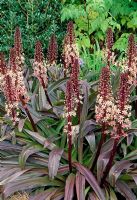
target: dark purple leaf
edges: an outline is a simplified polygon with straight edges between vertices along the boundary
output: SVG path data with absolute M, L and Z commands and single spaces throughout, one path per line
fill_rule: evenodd
M 82 87 L 84 95 L 84 100 L 82 110 L 80 117 L 80 129 L 82 136 L 83 134 L 82 129 L 87 117 L 88 109 L 88 84 L 85 82 L 83 82 Z
M 8 142 L 3 141 L 1 142 L 0 143 L 0 150 L 5 150 L 15 152 L 13 151 L 17 152 L 20 152 L 22 148 L 20 146 L 16 145 L 14 145 Z
M 5 185 L 3 193 L 5 197 L 6 198 L 12 194 L 16 192 L 30 189 L 44 186 L 63 186 L 63 183 L 61 181 L 55 180 L 50 181 L 48 177 L 34 177 L 34 173 L 32 177 L 32 174 L 29 174 L 26 176 L 21 177 L 14 182 L 9 183 Z
M 131 145 L 132 141 L 133 141 L 134 135 L 132 134 L 128 134 L 127 137 L 127 146 Z
M 69 170 L 69 166 L 67 165 L 65 166 L 63 166 L 59 167 L 58 171 L 59 173 L 63 173 L 63 175 L 66 171 L 66 174 Z
M 25 170 L 17 169 L 19 170 L 15 169 L 17 170 L 13 173 L 9 175 L 9 174 L 8 172 L 8 176 L 3 176 L 1 182 L 0 180 L 0 185 L 4 185 L 13 181 L 14 181 L 23 174 L 28 171 L 28 170 L 29 169 Z M 12 168 L 10 171 L 12 172 Z
M 74 167 L 75 165 L 77 169 L 82 175 L 83 173 L 83 175 L 92 188 L 93 189 L 100 200 L 105 200 L 104 194 L 103 193 L 99 185 L 98 184 L 98 183 L 94 176 L 91 172 L 90 170 L 83 166 L 79 163 L 74 163 Z
M 101 151 L 102 152 L 106 152 L 111 151 L 113 147 L 114 139 L 112 138 L 108 140 L 103 144 Z
M 26 128 L 25 131 L 39 143 L 43 145 L 45 146 L 43 147 L 50 149 L 48 150 L 53 150 L 56 146 L 56 145 L 52 143 L 41 135 L 39 133 L 27 130 Z
M 58 190 L 52 198 L 52 200 L 63 200 L 64 198 L 64 191 Z
M 58 170 L 61 157 L 62 156 L 63 150 L 59 149 L 54 149 L 50 152 L 49 157 L 48 166 L 49 172 L 49 176 L 53 179 L 55 175 L 56 177 Z
M 107 151 L 109 152 L 101 152 L 101 153 L 98 159 L 97 164 L 97 179 L 99 183 L 100 181 L 102 176 L 105 168 L 109 160 L 110 154 L 111 151 Z
M 89 143 L 90 149 L 93 153 L 95 150 L 95 135 L 92 131 L 92 133 L 86 136 L 85 137 L 88 143 Z
M 69 78 L 64 78 L 62 79 L 61 79 L 53 83 L 54 84 L 49 85 L 48 89 L 47 90 L 49 95 L 52 91 L 54 91 L 55 90 L 62 85 L 65 84 L 68 79 Z
M 96 125 L 97 125 L 95 121 L 93 120 L 86 120 L 84 123 L 81 131 L 83 132 L 83 136 L 86 135 L 93 130 L 94 130 Z
M 19 132 L 22 132 L 22 130 L 24 126 L 25 120 L 27 119 L 20 119 L 18 124 L 18 128 Z
M 136 160 L 137 158 L 137 149 L 133 151 L 128 154 L 123 158 L 126 160 Z
M 75 179 L 75 175 L 71 173 L 66 180 L 65 191 L 65 195 L 64 200 L 72 200 L 74 195 L 74 189 Z
M 137 175 L 135 174 L 131 174 L 132 177 L 136 184 L 137 186 Z
M 88 200 L 98 200 L 98 198 L 94 192 L 93 192 L 89 194 Z
M 85 177 L 83 175 L 82 176 L 80 172 L 77 172 L 76 177 L 76 186 L 77 200 L 85 200 Z
M 39 100 L 38 98 L 39 106 L 39 111 L 45 111 L 51 109 L 51 107 L 49 103 L 48 104 L 47 100 L 44 90 L 42 86 L 40 86 L 39 89 L 39 96 L 38 94 Z
M 118 180 L 116 183 L 116 187 L 119 192 L 128 200 L 136 200 L 137 199 L 135 195 L 132 191 L 128 186 L 127 184 L 123 182 Z
M 128 169 L 129 169 L 129 167 L 133 164 L 128 161 L 124 160 L 121 161 L 119 161 L 114 164 L 109 173 L 109 178 L 110 182 L 112 185 L 113 186 L 114 186 L 117 180 L 117 179 L 122 172 L 123 170 Z
M 41 192 L 34 196 L 29 198 L 29 200 L 50 200 L 51 197 L 56 193 L 57 189 L 55 188 L 49 188 L 51 189 L 47 189 L 46 191 Z
M 39 149 L 38 149 L 33 146 L 28 146 L 24 147 L 20 155 L 19 156 L 19 164 L 22 169 L 24 169 L 26 162 L 29 156 L 37 152 L 39 152 Z

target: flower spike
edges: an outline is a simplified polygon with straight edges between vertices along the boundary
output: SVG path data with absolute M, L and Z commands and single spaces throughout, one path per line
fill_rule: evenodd
M 48 48 L 48 52 L 47 57 L 48 63 L 50 66 L 55 65 L 57 58 L 57 53 L 58 49 L 57 45 L 56 36 L 53 34 L 50 39 L 50 40 Z

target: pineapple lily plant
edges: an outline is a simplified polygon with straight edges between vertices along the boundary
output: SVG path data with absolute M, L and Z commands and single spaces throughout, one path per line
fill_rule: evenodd
M 90 200 L 97 199 L 102 200 L 123 199 L 136 200 L 137 194 L 137 165 L 136 161 L 137 157 L 137 152 L 136 148 L 137 144 L 136 105 L 136 97 L 135 92 L 136 84 L 137 62 L 137 54 L 134 36 L 131 34 L 129 38 L 127 53 L 123 61 L 116 59 L 117 55 L 113 51 L 113 33 L 111 28 L 107 29 L 106 44 L 102 60 L 104 66 L 101 71 L 99 81 L 88 82 L 80 77 L 80 57 L 76 41 L 73 22 L 69 22 L 66 35 L 63 43 L 62 60 L 61 64 L 57 58 L 57 45 L 56 36 L 52 35 L 48 48 L 47 59 L 45 59 L 41 41 L 36 41 L 34 58 L 31 68 L 26 66 L 23 50 L 20 30 L 17 26 L 15 33 L 14 46 L 10 51 L 8 62 L 0 52 L 0 72 L 1 94 L 5 99 L 5 105 L 0 104 L 1 116 L 0 163 L 0 190 L 2 199 L 8 199 L 13 194 L 25 192 L 27 199 L 34 200 L 82 200 L 86 199 Z

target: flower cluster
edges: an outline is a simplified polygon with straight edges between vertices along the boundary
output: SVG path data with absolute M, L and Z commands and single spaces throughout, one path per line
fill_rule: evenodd
M 127 72 L 120 74 L 120 84 L 117 96 L 116 107 L 114 118 L 116 122 L 116 125 L 114 127 L 113 133 L 115 137 L 119 137 L 124 136 L 126 135 L 124 131 L 124 130 L 128 130 L 131 126 L 131 122 L 129 118 L 130 118 L 131 114 L 131 106 L 129 104 L 130 88 L 128 82 L 128 74 Z
M 8 68 L 9 74 L 12 79 L 12 84 L 16 86 L 16 95 L 19 102 L 21 97 L 25 98 L 25 100 L 26 104 L 29 100 L 29 99 L 25 85 L 24 81 L 23 70 L 21 66 L 18 62 L 16 54 L 16 50 L 15 47 L 10 49 L 9 64 Z
M 65 38 L 64 41 L 63 57 L 64 61 L 64 70 L 65 74 L 71 72 L 71 68 L 70 68 L 71 66 L 75 59 L 76 61 L 76 58 L 79 62 L 79 53 L 77 45 L 75 40 L 74 27 L 73 22 L 69 22 L 67 28 L 67 33 Z
M 104 56 L 104 60 L 108 67 L 109 66 L 110 68 L 110 64 L 115 62 L 115 59 L 114 52 L 112 52 L 113 42 L 113 33 L 111 28 L 108 28 L 107 32 L 106 43 L 106 47 L 104 51 L 103 50 Z
M 76 111 L 74 97 L 74 92 L 72 83 L 72 79 L 69 79 L 67 82 L 66 88 L 65 103 L 65 116 L 67 119 L 67 126 L 66 126 L 64 131 L 66 131 L 70 136 L 72 133 L 72 116 L 76 116 Z
M 79 54 L 77 46 L 75 39 L 74 26 L 72 21 L 71 20 L 68 24 L 67 29 L 67 34 L 65 39 L 64 48 L 64 68 L 65 72 L 69 72 L 72 83 L 74 93 L 73 96 L 75 97 L 73 97 L 75 104 L 75 110 L 80 109 L 80 103 L 82 103 L 81 98 L 82 100 L 82 96 L 80 95 L 79 88 L 79 75 L 80 61 Z M 80 112 L 79 110 L 78 112 Z
M 6 110 L 8 115 L 11 116 L 12 116 L 13 121 L 18 121 L 17 115 L 18 115 L 17 111 L 19 103 L 22 98 L 25 100 L 23 100 L 26 104 L 29 100 L 29 96 L 28 98 L 27 92 L 24 81 L 23 70 L 23 66 L 24 60 L 22 51 L 21 34 L 19 28 L 17 27 L 15 32 L 14 41 L 14 47 L 10 49 L 10 52 L 8 65 L 5 63 L 3 54 L 0 55 L 0 67 L 1 83 L 2 91 L 3 91 L 6 98 Z
M 14 47 L 16 54 L 16 62 L 18 66 L 18 68 L 21 68 L 20 71 L 22 70 L 24 63 L 24 59 L 25 61 L 24 57 L 22 45 L 21 33 L 19 27 L 17 27 L 15 31 L 14 38 Z
M 52 66 L 56 64 L 57 56 L 58 47 L 57 46 L 56 36 L 53 34 L 51 37 L 48 48 L 47 61 L 48 59 L 48 65 Z
M 133 85 L 132 84 L 136 85 L 136 81 L 137 67 L 137 51 L 135 42 L 134 37 L 133 33 L 132 35 L 131 33 L 128 40 L 128 59 L 127 63 L 129 76 L 128 79 L 129 85 Z
M 3 84 L 3 80 L 5 75 L 7 71 L 6 65 L 4 57 L 4 55 L 1 51 L 0 54 L 0 81 L 1 85 L 0 83 L 1 86 L 0 86 L 2 90 Z
M 15 122 L 18 121 L 17 115 L 19 114 L 16 112 L 18 107 L 18 100 L 16 87 L 15 83 L 15 79 L 13 79 L 11 75 L 11 71 L 6 65 L 5 58 L 4 60 L 4 56 L 1 52 L 0 54 L 0 68 L 1 84 L 1 90 L 3 91 L 4 95 L 6 98 L 6 104 L 5 108 L 7 112 L 7 113 L 8 116 L 12 116 L 12 120 Z
M 14 48 L 11 49 L 10 54 L 10 66 L 11 70 L 13 73 L 13 75 L 16 80 L 17 91 L 19 98 L 19 99 L 23 97 L 24 98 L 26 103 L 30 100 L 29 99 L 25 85 L 24 80 L 23 72 L 24 60 L 25 60 L 24 57 L 22 45 L 22 41 L 21 34 L 19 27 L 17 27 L 15 31 L 14 38 Z
M 44 58 L 42 50 L 42 45 L 40 41 L 37 41 L 35 47 L 35 53 L 33 67 L 34 65 L 34 77 L 35 75 L 38 79 L 40 83 L 44 88 L 45 89 L 46 89 L 48 81 L 47 75 L 47 71 L 46 64 L 44 60 Z
M 97 97 L 95 110 L 96 116 L 96 120 L 99 124 L 103 125 L 105 123 L 107 125 L 113 126 L 115 122 L 114 123 L 114 118 L 115 108 L 114 99 L 112 93 L 111 85 L 110 80 L 110 71 L 108 67 L 103 67 L 102 70 L 100 78 L 99 85 L 98 93 Z
M 74 101 L 76 105 L 76 109 L 79 105 L 79 104 L 83 104 L 82 103 L 81 99 L 82 101 L 82 96 L 80 95 L 79 88 L 79 76 L 78 78 L 79 74 L 79 63 L 77 59 L 75 59 L 72 65 L 72 69 L 70 77 L 72 81 L 73 90 L 74 92 L 73 91 L 74 95 L 73 93 L 74 97 Z

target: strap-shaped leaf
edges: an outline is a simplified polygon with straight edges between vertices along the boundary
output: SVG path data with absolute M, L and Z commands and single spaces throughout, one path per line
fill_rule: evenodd
M 34 196 L 29 198 L 29 200 L 48 200 L 56 193 L 57 189 L 55 188 L 49 188 L 51 189 L 47 189 L 46 191 L 41 192 Z
M 135 195 L 132 191 L 128 186 L 127 184 L 123 182 L 118 180 L 116 183 L 116 187 L 119 192 L 128 200 L 136 200 L 136 196 Z
M 49 86 L 47 90 L 48 91 L 48 95 L 49 94 L 54 90 L 61 86 L 63 84 L 65 84 L 68 79 L 69 78 L 65 78 L 61 79 L 55 82 Z
M 119 161 L 114 164 L 109 173 L 109 179 L 112 185 L 114 186 L 117 179 L 122 172 L 123 170 L 128 169 L 129 169 L 129 167 L 133 164 L 131 163 L 130 162 L 126 160 L 121 160 L 123 161 Z
M 59 149 L 55 148 L 57 149 L 54 149 L 50 152 L 49 157 L 48 166 L 49 172 L 49 176 L 53 179 L 55 175 L 56 177 L 58 170 L 60 161 L 63 151 L 64 150 Z
M 56 147 L 56 145 L 52 143 L 41 135 L 39 133 L 27 130 L 26 128 L 25 131 L 39 143 L 43 145 L 45 145 L 43 146 L 49 149 L 52 150 Z
M 105 200 L 105 197 L 99 185 L 98 184 L 98 183 L 94 176 L 90 170 L 83 166 L 79 163 L 74 163 L 74 167 L 75 165 L 77 169 L 82 175 L 83 173 L 83 175 L 92 188 L 93 189 L 100 200 Z
M 26 168 L 25 167 L 26 162 L 29 156 L 37 152 L 39 152 L 39 149 L 37 148 L 34 147 L 36 146 L 25 146 L 22 151 L 20 155 L 19 156 L 19 164 L 22 169 Z
M 55 185 L 55 187 L 59 186 L 62 187 L 63 185 L 64 184 L 60 181 L 56 180 L 52 180 L 52 181 L 47 177 L 32 177 L 35 176 L 31 174 L 26 176 L 25 176 L 13 182 L 9 183 L 5 185 L 3 193 L 5 198 L 6 198 L 12 194 L 18 191 L 21 191 L 29 189 L 36 188 L 40 186 L 40 187 L 43 186 L 50 186 L 54 187 Z
M 76 177 L 76 188 L 77 196 L 77 200 L 85 200 L 85 177 L 79 172 L 77 172 Z
M 75 179 L 75 175 L 71 173 L 66 180 L 65 191 L 65 195 L 64 200 L 72 200 L 74 195 L 74 191 Z

